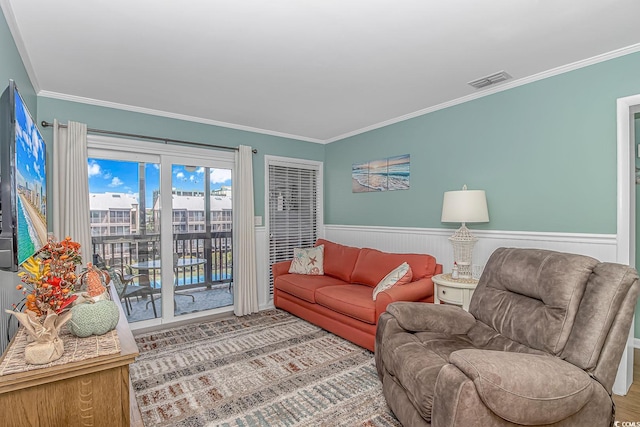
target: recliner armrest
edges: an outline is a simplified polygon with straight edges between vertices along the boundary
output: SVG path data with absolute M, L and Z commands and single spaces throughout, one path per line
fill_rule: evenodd
M 400 326 L 406 330 L 411 332 L 432 331 L 455 335 L 466 334 L 476 321 L 474 316 L 457 306 L 449 305 L 414 302 L 394 302 L 387 307 L 387 312 L 394 316 Z
M 517 424 L 536 425 L 556 423 L 578 412 L 589 400 L 593 392 L 593 381 L 585 371 L 557 357 L 542 355 L 473 349 L 454 351 L 448 360 L 473 381 L 478 394 L 487 407 L 501 418 Z

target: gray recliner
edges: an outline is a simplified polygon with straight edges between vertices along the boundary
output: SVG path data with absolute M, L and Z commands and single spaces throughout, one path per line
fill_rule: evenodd
M 500 248 L 492 254 L 472 298 L 469 313 L 456 306 L 405 302 L 392 303 L 380 317 L 376 337 L 375 358 L 385 397 L 390 407 L 403 425 L 409 427 L 540 425 L 569 426 L 607 426 L 612 424 L 614 413 L 611 390 L 627 339 L 640 286 L 636 270 L 619 264 L 603 263 L 585 256 L 534 249 Z

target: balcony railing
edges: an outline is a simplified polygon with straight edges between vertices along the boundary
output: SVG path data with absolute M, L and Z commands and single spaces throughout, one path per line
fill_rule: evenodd
M 205 286 L 209 287 L 213 284 L 224 283 L 229 283 L 233 281 L 232 242 L 232 231 L 222 232 L 203 232 L 181 233 L 173 234 L 173 250 L 174 258 L 199 259 L 191 265 L 178 267 L 174 264 L 174 273 L 173 282 L 180 289 L 187 289 Z M 136 271 L 135 265 L 147 261 L 160 260 L 160 235 L 156 233 L 148 233 L 144 235 L 104 236 L 92 236 L 94 263 L 100 257 L 106 265 L 121 270 L 124 274 L 141 272 L 149 275 L 152 286 L 157 286 L 160 282 L 160 268 Z

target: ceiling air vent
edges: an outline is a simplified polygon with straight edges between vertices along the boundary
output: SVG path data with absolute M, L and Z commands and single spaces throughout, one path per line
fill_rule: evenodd
M 469 82 L 467 83 L 477 89 L 483 88 L 490 85 L 510 79 L 512 77 L 504 71 L 501 71 Z

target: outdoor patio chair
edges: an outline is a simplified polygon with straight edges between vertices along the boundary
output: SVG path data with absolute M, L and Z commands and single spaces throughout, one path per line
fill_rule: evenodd
M 178 266 L 178 262 L 180 258 L 180 255 L 174 252 L 173 257 L 174 281 L 174 296 L 187 296 L 192 298 L 192 302 L 196 303 L 195 302 L 195 298 L 192 294 L 182 293 L 178 293 L 178 270 L 180 267 Z M 174 305 L 175 303 L 175 298 L 174 300 Z
M 146 304 L 148 308 L 149 303 L 153 306 L 154 317 L 158 317 L 155 302 L 153 289 L 151 286 L 149 278 L 147 274 L 128 275 L 126 280 L 121 272 L 118 271 L 111 267 L 106 270 L 109 275 L 118 293 L 119 298 L 124 304 L 128 315 L 131 314 L 132 307 L 130 298 L 135 297 L 150 297 L 150 302 Z M 138 284 L 133 280 L 137 278 L 138 280 Z

